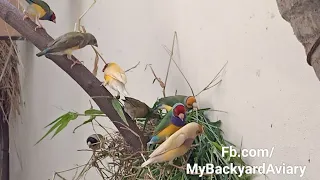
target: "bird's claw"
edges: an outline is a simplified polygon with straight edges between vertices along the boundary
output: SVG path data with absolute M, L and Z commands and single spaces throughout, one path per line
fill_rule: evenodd
M 119 100 L 120 99 L 120 95 L 117 95 L 115 98 Z
M 83 64 L 78 60 L 72 60 L 73 62 L 72 66 L 71 64 L 71 69 L 72 69 L 74 65 L 79 64 Z
M 29 19 L 29 16 L 25 14 L 23 17 L 23 20 L 27 19 L 28 17 Z
M 36 26 L 34 30 L 37 31 L 37 29 L 42 28 L 40 29 L 45 29 L 41 26 L 37 26 L 37 28 Z

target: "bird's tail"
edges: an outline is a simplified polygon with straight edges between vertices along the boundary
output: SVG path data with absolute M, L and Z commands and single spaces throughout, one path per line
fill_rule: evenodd
M 38 57 L 45 55 L 48 51 L 48 49 L 44 49 L 44 50 L 36 54 L 37 58 Z
M 123 87 L 123 95 L 126 97 L 130 96 L 129 95 L 129 94 L 126 89 L 127 88 Z
M 152 163 L 153 163 L 154 159 L 155 158 L 151 158 L 149 159 L 142 164 L 141 166 L 142 168 Z

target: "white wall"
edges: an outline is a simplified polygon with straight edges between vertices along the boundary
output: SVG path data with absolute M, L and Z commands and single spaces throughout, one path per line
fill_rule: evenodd
M 157 74 L 164 79 L 169 57 L 161 45 L 171 46 L 174 31 L 178 31 L 179 47 L 174 51 L 178 54 L 174 57 L 185 73 L 195 92 L 199 92 L 215 75 L 227 60 L 229 61 L 223 83 L 216 88 L 200 95 L 200 104 L 229 112 L 228 114 L 218 113 L 211 116 L 213 120 L 222 119 L 225 137 L 239 146 L 243 136 L 243 148 L 275 148 L 273 158 L 248 158 L 247 162 L 258 165 L 264 162 L 276 164 L 307 165 L 305 177 L 269 174 L 269 178 L 277 180 L 290 179 L 318 179 L 317 170 L 320 164 L 320 145 L 318 141 L 320 123 L 318 120 L 320 105 L 318 101 L 320 85 L 311 67 L 306 64 L 304 49 L 295 37 L 289 24 L 280 17 L 275 0 L 215 1 L 210 0 L 196 1 L 187 0 L 161 1 L 136 0 L 132 1 L 116 0 L 118 1 L 99 0 L 83 21 L 86 29 L 98 38 L 99 49 L 107 61 L 115 61 L 126 70 L 141 60 L 141 66 L 128 74 L 127 89 L 131 95 L 152 105 L 154 100 L 162 95 L 158 84 L 151 84 L 153 77 L 149 69 L 144 71 L 145 64 L 152 64 Z M 24 62 L 23 96 L 25 103 L 21 120 L 17 120 L 12 131 L 22 162 L 22 171 L 16 157 L 16 149 L 11 144 L 11 172 L 12 180 L 36 180 L 51 178 L 52 172 L 71 168 L 76 163 L 83 164 L 91 154 L 75 150 L 86 148 L 85 139 L 91 134 L 90 127 L 82 127 L 74 135 L 71 130 L 81 122 L 74 122 L 52 140 L 46 139 L 36 146 L 32 145 L 47 131 L 43 127 L 63 113 L 56 105 L 66 110 L 83 111 L 89 107 L 89 96 L 69 77 L 53 63 L 45 58 L 37 58 L 34 54 L 39 51 L 29 43 L 21 43 L 21 51 L 20 55 Z M 61 1 L 47 0 L 57 15 L 57 25 L 47 22 L 43 23 L 51 36 L 56 37 L 72 29 L 76 18 L 91 2 L 83 1 L 81 8 L 78 0 Z M 168 85 L 171 95 L 177 87 L 179 93 L 191 93 L 175 67 L 172 66 Z M 89 47 L 74 54 L 85 62 L 85 66 L 92 70 L 94 54 Z M 102 80 L 101 61 L 98 77 Z M 142 88 L 149 93 L 141 93 Z M 94 170 L 90 177 L 94 179 Z M 265 179 L 261 176 L 256 179 Z

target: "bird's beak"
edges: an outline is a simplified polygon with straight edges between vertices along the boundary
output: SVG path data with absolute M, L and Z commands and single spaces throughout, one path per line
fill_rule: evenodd
M 181 120 L 183 120 L 185 115 L 182 113 L 181 113 L 178 115 Z
M 195 109 L 199 109 L 199 107 L 197 103 L 195 102 L 194 101 L 193 106 L 194 111 Z

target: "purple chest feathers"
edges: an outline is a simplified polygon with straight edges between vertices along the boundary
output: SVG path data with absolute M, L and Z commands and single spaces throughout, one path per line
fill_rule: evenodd
M 178 117 L 177 117 L 173 115 L 171 118 L 171 123 L 176 126 L 178 127 L 182 127 L 186 124 L 185 119 L 185 117 L 183 120 Z M 186 118 L 186 115 L 185 116 Z

